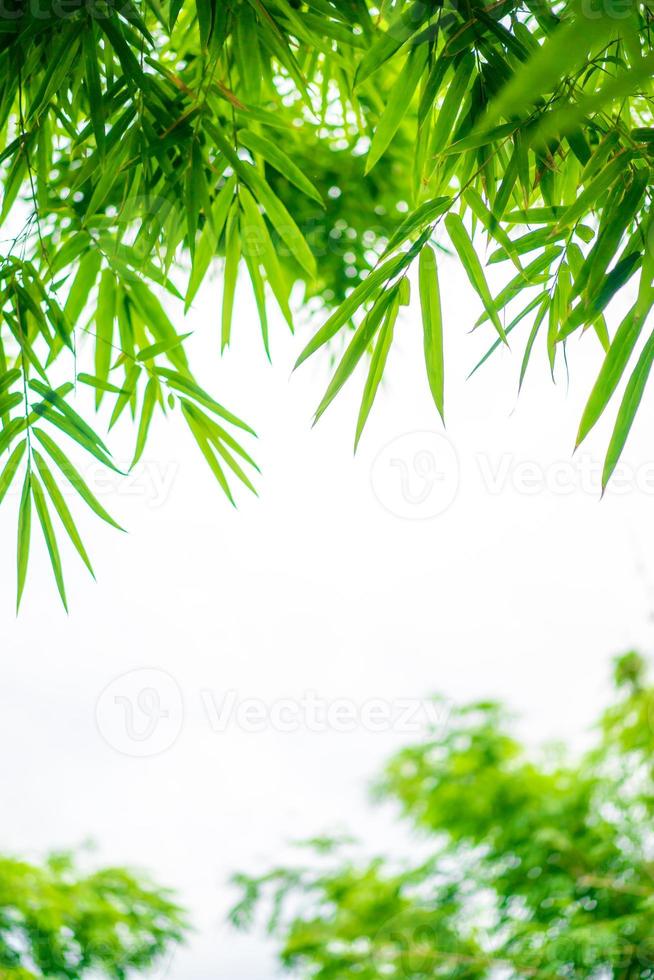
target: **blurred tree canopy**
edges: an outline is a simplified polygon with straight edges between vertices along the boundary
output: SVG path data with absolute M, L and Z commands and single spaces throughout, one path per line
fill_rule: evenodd
M 260 908 L 270 907 L 269 926 L 280 943 L 280 962 L 298 976 L 318 980 L 418 980 L 441 977 L 477 980 L 496 978 L 582 978 L 629 980 L 654 977 L 654 855 L 651 831 L 654 805 L 654 688 L 645 685 L 643 660 L 633 651 L 615 662 L 616 699 L 598 722 L 594 747 L 575 759 L 558 748 L 535 755 L 511 734 L 506 713 L 497 703 L 477 703 L 454 711 L 445 735 L 402 750 L 388 763 L 379 788 L 382 798 L 393 801 L 414 833 L 420 858 L 386 855 L 370 859 L 353 856 L 337 841 L 318 839 L 311 844 L 316 852 L 308 866 L 275 869 L 258 877 L 237 876 L 243 897 L 231 915 L 237 927 L 250 927 Z
M 121 868 L 106 868 L 84 876 L 77 870 L 69 854 L 57 854 L 50 857 L 43 866 L 5 857 L 0 858 L 0 979 L 5 980 L 30 980 L 41 977 L 54 978 L 110 977 L 121 980 L 155 965 L 182 940 L 187 927 L 181 909 L 172 901 L 169 892 Z
M 215 328 L 217 355 L 231 344 L 236 277 L 249 278 L 259 316 L 263 347 L 270 352 L 268 308 L 274 302 L 291 328 L 299 309 L 323 318 L 320 327 L 299 354 L 298 363 L 335 340 L 339 363 L 315 414 L 319 417 L 361 362 L 369 361 L 355 433 L 358 442 L 380 385 L 400 308 L 411 302 L 409 276 L 415 268 L 423 328 L 426 377 L 440 416 L 445 414 L 445 356 L 437 252 L 445 247 L 459 258 L 480 301 L 479 329 L 488 334 L 488 354 L 507 343 L 521 348 L 520 384 L 533 351 L 541 346 L 553 374 L 573 334 L 596 346 L 602 365 L 579 425 L 578 443 L 589 433 L 625 380 L 603 474 L 604 486 L 616 465 L 641 400 L 654 356 L 654 336 L 644 330 L 654 298 L 651 168 L 653 155 L 651 10 L 636 0 L 366 0 L 2 0 L 0 11 L 0 117 L 4 239 L 0 256 L 0 499 L 20 480 L 17 557 L 18 601 L 25 584 L 34 514 L 38 519 L 62 601 L 66 603 L 60 544 L 62 535 L 93 570 L 60 484 L 66 482 L 103 521 L 115 523 L 84 480 L 84 464 L 91 459 L 118 468 L 77 394 L 87 387 L 111 426 L 128 415 L 135 426 L 134 466 L 143 453 L 154 414 L 179 412 L 225 494 L 232 500 L 234 480 L 253 490 L 256 465 L 248 446 L 253 429 L 196 381 L 187 357 L 184 315 L 213 268 L 220 268 L 220 311 Z M 604 318 L 610 302 L 624 290 L 629 311 L 618 325 Z M 506 270 L 504 287 L 493 294 L 480 255 L 483 246 L 488 264 Z

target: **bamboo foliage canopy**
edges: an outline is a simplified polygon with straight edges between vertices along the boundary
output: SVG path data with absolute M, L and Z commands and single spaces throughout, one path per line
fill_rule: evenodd
M 65 536 L 92 570 L 63 486 L 69 485 L 101 519 L 115 523 L 83 478 L 85 456 L 116 470 L 108 445 L 80 410 L 80 394 L 86 386 L 113 426 L 124 413 L 135 423 L 134 464 L 141 458 L 155 414 L 178 412 L 229 500 L 236 482 L 255 489 L 250 426 L 196 381 L 187 356 L 184 317 L 211 269 L 220 268 L 221 308 L 215 343 L 224 352 L 231 342 L 237 275 L 250 280 L 266 353 L 270 348 L 267 310 L 274 303 L 290 326 L 302 307 L 319 318 L 297 364 L 327 346 L 338 352 L 333 377 L 316 410 L 319 418 L 362 360 L 368 367 L 354 436 L 358 443 L 381 382 L 399 310 L 410 302 L 422 311 L 426 376 L 438 412 L 444 417 L 445 363 L 437 255 L 444 246 L 457 255 L 480 302 L 479 330 L 488 333 L 488 357 L 503 344 L 523 353 L 515 368 L 522 384 L 532 352 L 542 348 L 553 371 L 573 333 L 601 351 L 601 367 L 579 425 L 578 444 L 588 435 L 616 393 L 613 430 L 604 464 L 603 487 L 616 466 L 644 392 L 654 356 L 654 336 L 645 326 L 654 300 L 654 235 L 650 170 L 654 157 L 650 8 L 633 0 L 497 0 L 394 0 L 160 0 L 2 0 L 0 23 L 0 105 L 3 243 L 0 270 L 0 501 L 14 483 L 18 502 L 18 602 L 25 583 L 33 522 L 42 529 L 61 599 L 66 602 L 59 542 Z M 506 270 L 506 285 L 496 293 L 480 258 L 480 241 L 489 244 L 487 263 Z M 623 289 L 629 311 L 618 324 L 604 313 Z M 419 295 L 410 298 L 409 274 L 416 274 Z

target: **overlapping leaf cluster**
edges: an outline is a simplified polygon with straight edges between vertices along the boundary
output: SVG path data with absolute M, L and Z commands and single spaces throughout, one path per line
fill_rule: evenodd
M 299 362 L 342 334 L 341 357 L 316 413 L 320 416 L 363 359 L 370 357 L 355 437 L 359 440 L 382 379 L 400 308 L 410 302 L 409 274 L 417 268 L 427 377 L 439 413 L 445 410 L 445 364 L 437 250 L 450 242 L 484 307 L 478 325 L 491 333 L 489 352 L 526 330 L 520 381 L 540 333 L 552 368 L 571 335 L 590 329 L 607 354 L 579 428 L 581 441 L 602 414 L 634 356 L 605 464 L 604 483 L 615 467 L 644 391 L 654 352 L 644 328 L 654 298 L 650 170 L 654 145 L 651 111 L 652 54 L 647 7 L 632 0 L 576 0 L 572 3 L 398 0 L 375 7 L 365 0 L 5 0 L 0 15 L 0 124 L 3 170 L 0 362 L 0 454 L 8 454 L 0 478 L 0 500 L 19 479 L 18 592 L 23 593 L 34 514 L 41 526 L 62 599 L 66 598 L 58 540 L 62 528 L 87 565 L 91 565 L 60 484 L 67 481 L 102 519 L 111 521 L 69 453 L 115 467 L 105 441 L 81 414 L 78 392 L 90 388 L 110 427 L 127 414 L 135 421 L 134 464 L 142 456 L 154 414 L 178 410 L 228 498 L 234 478 L 253 490 L 254 460 L 242 442 L 253 430 L 196 381 L 188 360 L 184 316 L 216 264 L 221 270 L 215 349 L 231 344 L 237 275 L 249 279 L 259 316 L 264 350 L 270 352 L 268 308 L 274 302 L 291 328 L 298 302 L 310 311 L 325 306 L 324 323 L 300 355 Z M 629 312 L 616 330 L 604 320 L 609 301 L 631 280 L 637 283 Z M 487 262 L 507 268 L 507 285 L 494 296 L 478 253 L 483 237 L 493 245 Z
M 121 980 L 159 964 L 184 937 L 187 927 L 182 911 L 172 900 L 168 892 L 122 868 L 107 868 L 87 874 L 79 872 L 69 854 L 57 854 L 50 857 L 43 866 L 7 857 L 0 858 L 0 976 L 5 980 L 35 980 L 40 977 L 77 979 L 88 976 L 115 978 Z
M 452 713 L 446 734 L 401 751 L 388 764 L 380 790 L 397 804 L 411 827 L 420 832 L 422 860 L 389 855 L 366 861 L 337 841 L 315 839 L 311 862 L 299 867 L 279 868 L 259 877 L 238 876 L 243 898 L 232 912 L 237 926 L 250 926 L 261 905 L 271 908 L 270 928 L 281 943 L 280 959 L 295 975 L 320 980 L 348 978 L 407 980 L 440 977 L 480 980 L 484 978 L 647 978 L 654 975 L 654 893 L 651 824 L 653 805 L 654 689 L 644 684 L 642 659 L 632 652 L 618 661 L 615 675 L 620 692 L 602 719 L 596 747 L 577 760 L 552 750 L 535 759 L 511 733 L 502 707 L 490 703 L 467 706 Z

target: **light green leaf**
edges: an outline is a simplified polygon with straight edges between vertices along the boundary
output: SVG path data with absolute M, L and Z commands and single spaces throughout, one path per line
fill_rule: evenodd
M 33 448 L 33 456 L 42 480 L 55 509 L 71 541 L 91 574 L 95 578 L 94 572 L 88 556 L 67 504 L 44 458 L 37 450 Z
M 411 48 L 402 71 L 394 84 L 384 112 L 376 128 L 366 163 L 365 172 L 368 173 L 386 150 L 408 110 L 417 86 L 425 67 L 427 58 L 427 45 L 421 45 Z
M 92 493 L 76 469 L 48 434 L 37 428 L 33 428 L 32 432 L 62 472 L 65 477 L 91 509 L 103 520 L 119 530 L 123 530 L 106 511 Z
M 479 260 L 460 216 L 452 212 L 445 217 L 445 224 L 451 239 L 472 285 L 478 294 L 494 326 L 503 342 L 507 342 L 506 334 L 503 327 L 496 309 Z
M 31 472 L 28 468 L 24 481 L 19 508 L 17 542 L 17 599 L 16 608 L 18 613 L 25 583 L 29 556 L 31 529 Z
M 54 575 L 57 586 L 64 608 L 68 610 L 60 556 L 56 537 L 48 510 L 43 489 L 36 475 L 32 472 L 30 480 L 35 507 L 44 536 Z
M 423 342 L 428 381 L 433 398 L 442 420 L 444 421 L 444 369 L 443 346 L 443 326 L 437 265 L 435 252 L 429 245 L 425 245 L 420 253 L 419 264 L 419 286 L 423 325 Z
M 644 347 L 627 385 L 619 411 L 605 460 L 602 476 L 602 493 L 605 490 L 619 460 L 645 390 L 654 359 L 654 333 L 652 333 Z

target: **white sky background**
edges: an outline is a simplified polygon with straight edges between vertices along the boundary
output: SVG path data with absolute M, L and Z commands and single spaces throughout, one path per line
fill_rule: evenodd
M 409 468 L 411 500 L 429 487 L 411 467 L 422 448 L 431 453 L 435 437 L 409 434 L 441 431 L 421 367 L 419 315 L 403 313 L 388 370 L 356 459 L 351 449 L 362 376 L 354 378 L 313 432 L 309 419 L 328 378 L 326 359 L 317 356 L 288 380 L 300 344 L 274 319 L 272 368 L 265 363 L 247 283 L 239 294 L 232 352 L 219 360 L 219 282 L 206 285 L 184 329 L 193 329 L 192 362 L 202 383 L 257 428 L 260 500 L 240 491 L 238 512 L 225 502 L 180 420 L 156 423 L 134 493 L 104 488 L 101 500 L 131 533 L 120 536 L 75 505 L 99 580 L 95 585 L 63 541 L 71 615 L 60 609 L 38 527 L 20 619 L 14 619 L 14 547 L 16 495 L 0 509 L 2 654 L 0 843 L 3 851 L 36 858 L 50 848 L 73 847 L 90 837 L 99 845 L 93 860 L 145 867 L 161 882 L 177 889 L 198 930 L 165 974 L 172 980 L 269 980 L 276 975 L 273 947 L 258 934 L 238 937 L 223 922 L 232 896 L 225 882 L 234 870 L 260 871 L 289 855 L 288 840 L 346 828 L 364 836 L 370 849 L 395 840 L 391 813 L 368 806 L 367 786 L 391 751 L 417 737 L 397 730 L 374 733 L 359 725 L 353 732 L 245 732 L 232 720 L 223 732 L 213 731 L 201 695 L 220 703 L 229 690 L 239 699 L 299 699 L 309 690 L 328 703 L 343 697 L 359 709 L 368 699 L 421 699 L 438 690 L 456 702 L 490 696 L 504 699 L 521 714 L 526 737 L 579 740 L 608 695 L 609 657 L 632 645 L 651 647 L 654 503 L 652 400 L 646 397 L 626 457 L 633 476 L 602 502 L 586 486 L 583 457 L 566 475 L 573 492 L 553 492 L 552 480 L 564 479 L 581 410 L 601 358 L 591 337 L 569 344 L 573 385 L 551 385 L 539 342 L 521 399 L 516 403 L 517 373 L 528 329 L 517 328 L 513 356 L 502 351 L 467 384 L 463 379 L 486 341 L 466 335 L 479 310 L 459 266 L 444 259 L 448 434 L 459 459 L 459 490 L 449 510 L 430 519 L 414 520 L 392 513 L 437 510 L 453 479 L 449 456 L 426 504 L 411 505 L 399 494 L 401 461 Z M 96 726 L 97 699 L 115 677 L 146 667 L 171 713 L 156 737 L 178 724 L 174 692 L 181 691 L 184 715 L 175 744 L 152 758 L 132 757 L 109 745 Z M 124 738 L 124 706 L 112 696 L 134 694 L 134 680 L 114 685 L 101 703 L 105 726 Z M 118 460 L 128 460 L 135 433 L 126 425 L 110 442 Z M 587 445 L 598 462 L 609 435 L 605 425 Z M 152 473 L 164 474 L 166 492 L 152 482 Z M 375 457 L 394 438 L 403 436 L 375 464 Z M 536 487 L 525 493 L 524 480 L 536 474 Z M 172 695 L 158 670 L 172 675 Z

